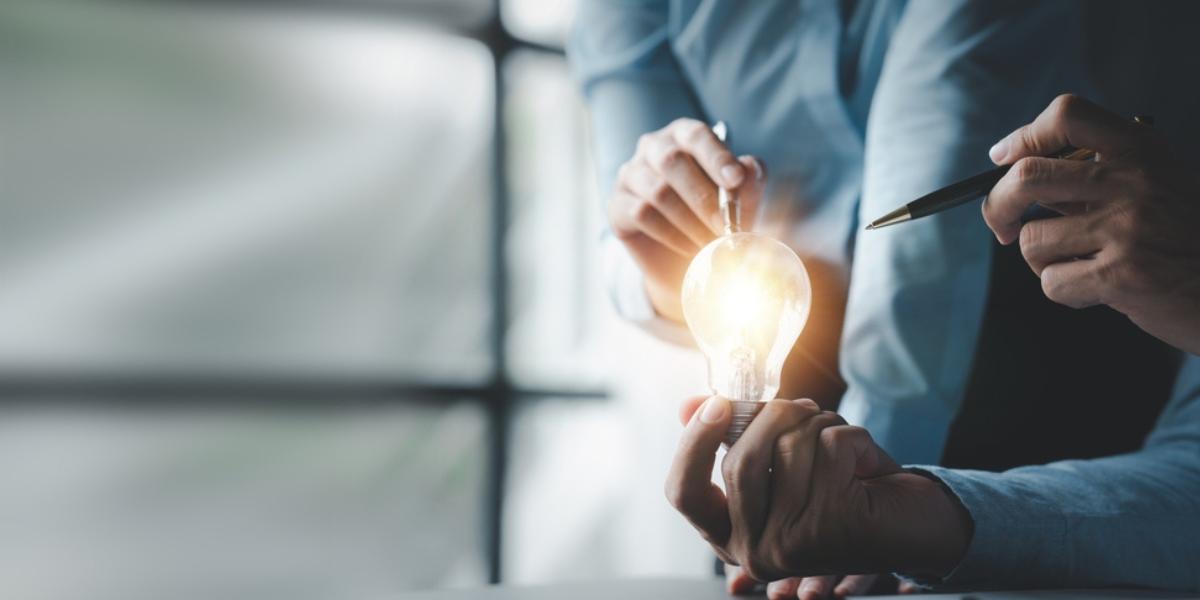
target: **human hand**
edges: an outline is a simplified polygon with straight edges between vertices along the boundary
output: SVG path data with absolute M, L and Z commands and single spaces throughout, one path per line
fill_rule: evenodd
M 771 400 L 729 451 L 721 467 L 726 493 L 709 480 L 717 451 L 730 421 L 731 409 L 727 399 L 715 396 L 706 400 L 697 397 L 685 402 L 679 415 L 687 424 L 668 477 L 666 492 L 669 502 L 687 518 L 726 563 L 740 566 L 752 579 L 773 582 L 797 576 L 905 571 L 944 576 L 950 572 L 965 553 L 972 526 L 966 510 L 936 481 L 902 470 L 861 428 L 848 426 L 837 414 L 821 410 L 810 400 Z
M 983 203 L 983 216 L 1002 244 L 1018 241 L 1023 255 L 1042 282 L 1043 291 L 1052 301 L 1078 308 L 1104 303 L 1121 312 L 1148 333 L 1192 353 L 1200 353 L 1200 235 L 1200 186 L 1191 172 L 1174 156 L 1162 134 L 1151 127 L 1128 121 L 1078 96 L 1059 96 L 1036 120 L 1007 136 L 992 149 L 991 156 L 997 164 L 1016 163 Z M 1047 159 L 1038 156 L 1069 145 L 1097 151 L 1095 163 Z M 1021 214 L 1034 203 L 1066 215 L 1060 218 L 1020 223 Z
M 880 575 L 850 575 L 843 577 L 824 575 L 826 576 L 798 577 L 788 578 L 772 582 L 766 586 L 767 596 L 772 600 L 784 600 L 795 596 L 799 600 L 818 600 L 832 597 L 843 598 L 850 596 L 865 595 L 877 582 Z M 725 570 L 727 589 L 730 594 L 736 595 L 750 593 L 759 582 L 747 575 L 739 566 L 726 565 Z
M 766 179 L 765 169 L 758 159 L 746 155 L 736 159 L 705 123 L 692 119 L 678 119 L 662 129 L 641 136 L 633 157 L 621 167 L 613 194 L 608 203 L 608 217 L 614 234 L 621 240 L 645 274 L 647 294 L 659 314 L 680 322 L 684 321 L 680 299 L 683 276 L 691 260 L 699 250 L 724 232 L 724 222 L 718 206 L 717 186 L 736 191 L 741 203 L 742 222 L 752 225 Z

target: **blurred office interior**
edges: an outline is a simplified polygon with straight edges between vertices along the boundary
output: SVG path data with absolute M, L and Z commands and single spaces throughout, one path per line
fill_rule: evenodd
M 643 338 L 610 316 L 594 261 L 601 214 L 591 170 L 583 111 L 561 51 L 575 3 L 568 0 L 392 0 L 267 2 L 68 0 L 12 0 L 0 12 L 0 495 L 0 596 L 52 598 L 285 596 L 293 598 L 360 597 L 411 589 L 600 578 L 626 574 L 703 574 L 709 567 L 704 547 L 661 500 L 661 476 L 673 445 L 677 398 L 703 390 L 701 376 L 688 390 L 662 389 L 657 404 L 618 399 L 611 371 L 702 369 L 695 354 L 665 347 L 611 357 L 603 348 Z M 637 548 L 623 548 L 637 530 Z
M 647 576 L 702 576 L 712 571 L 709 549 L 662 500 L 662 481 L 677 437 L 676 405 L 685 396 L 705 392 L 703 361 L 696 352 L 656 341 L 612 316 L 601 287 L 595 245 L 603 217 L 591 168 L 584 111 L 562 53 L 574 0 L 282 0 L 262 1 L 8 0 L 0 15 L 0 596 L 42 598 L 365 597 L 403 590 Z M 1105 81 L 1114 109 L 1167 117 L 1188 112 L 1187 97 L 1167 93 L 1127 44 L 1102 44 L 1095 56 L 1136 81 Z M 1156 32 L 1167 9 L 1142 7 L 1138 16 L 1099 25 Z M 1180 119 L 1169 131 L 1177 145 L 1200 137 Z M 1176 38 L 1162 35 L 1147 49 L 1179 55 Z M 1100 1 L 1114 15 L 1130 5 Z

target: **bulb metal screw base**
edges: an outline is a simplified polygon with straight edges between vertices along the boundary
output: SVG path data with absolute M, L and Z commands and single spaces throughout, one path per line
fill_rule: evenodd
M 727 448 L 732 446 L 739 439 L 751 422 L 761 411 L 766 403 L 762 402 L 752 401 L 731 400 L 732 416 L 730 425 L 724 440 L 724 444 Z

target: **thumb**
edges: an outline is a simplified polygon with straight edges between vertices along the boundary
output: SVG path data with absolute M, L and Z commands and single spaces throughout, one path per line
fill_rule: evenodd
M 712 396 L 694 414 L 682 434 L 677 451 L 668 474 L 665 490 L 669 502 L 711 543 L 722 547 L 730 537 L 731 525 L 725 494 L 712 481 L 712 473 L 717 452 L 728 428 L 732 413 L 729 401 L 720 396 Z
M 1057 97 L 1033 122 L 1019 128 L 995 144 L 988 152 L 993 162 L 999 165 L 1013 163 L 1026 156 L 1044 156 L 1070 146 L 1089 149 L 1100 153 L 1107 158 L 1118 156 L 1132 149 L 1138 142 L 1137 132 L 1144 130 L 1144 126 L 1137 125 L 1081 97 L 1068 94 Z
M 681 425 L 687 426 L 696 412 L 703 404 L 708 396 L 694 396 L 683 401 L 680 406 L 678 415 L 680 420 Z

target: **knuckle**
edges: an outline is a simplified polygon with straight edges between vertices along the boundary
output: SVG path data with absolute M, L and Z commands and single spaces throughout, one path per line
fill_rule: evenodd
M 752 554 L 741 561 L 741 567 L 745 573 L 755 580 L 762 582 L 772 581 L 778 579 L 774 575 L 777 571 L 763 559 Z
M 832 426 L 824 429 L 820 432 L 819 437 L 822 445 L 827 448 L 835 448 L 840 447 L 852 442 L 853 438 L 853 434 L 847 428 L 838 426 Z
M 627 182 L 632 179 L 633 169 L 632 161 L 624 163 L 618 168 L 617 177 L 618 182 Z
M 1037 138 L 1031 125 L 1026 125 L 1019 128 L 1016 132 L 1016 139 L 1018 143 L 1018 147 L 1026 149 L 1036 149 L 1039 147 Z
M 721 472 L 727 487 L 734 491 L 742 489 L 748 470 L 745 460 L 735 454 L 729 453 L 722 462 Z
M 1061 126 L 1074 117 L 1080 109 L 1083 98 L 1075 94 L 1060 94 L 1052 103 L 1052 111 L 1053 123 L 1057 126 Z
M 823 411 L 814 417 L 813 418 L 814 424 L 821 428 L 825 428 L 837 426 L 846 425 L 845 419 L 840 415 L 833 411 Z
M 1127 255 L 1119 253 L 1110 260 L 1104 260 L 1097 265 L 1096 276 L 1096 281 L 1102 289 L 1121 289 L 1128 286 L 1133 263 Z
M 1106 263 L 1106 268 L 1101 271 L 1101 285 L 1104 290 L 1118 290 L 1143 291 L 1150 286 L 1152 279 L 1150 275 L 1152 266 L 1142 253 L 1133 248 L 1125 247 L 1114 253 L 1114 259 Z
M 1020 159 L 1013 168 L 1018 186 L 1028 186 L 1036 183 L 1042 179 L 1047 175 L 1047 165 L 1044 160 L 1032 157 L 1027 157 Z
M 638 230 L 622 227 L 613 226 L 613 233 L 616 238 L 624 244 L 630 244 L 642 238 L 643 234 Z
M 674 119 L 665 129 L 676 131 L 685 131 L 696 126 L 703 126 L 703 123 L 695 119 L 688 117 L 682 117 Z
M 1099 162 L 1091 163 L 1088 168 L 1084 169 L 1080 183 L 1083 185 L 1093 189 L 1102 189 L 1111 187 L 1134 174 L 1124 172 L 1122 167 L 1114 165 L 1111 161 L 1101 161 Z M 1124 170 L 1128 170 L 1126 166 Z
M 667 144 L 655 157 L 654 162 L 660 171 L 670 169 L 684 163 L 689 157 L 687 152 L 682 148 L 674 144 Z
M 771 580 L 777 580 L 787 577 L 786 571 L 788 571 L 789 561 L 788 552 L 781 543 L 771 543 L 765 551 L 765 561 L 769 563 L 769 567 L 771 571 Z
M 1019 244 L 1023 257 L 1028 261 L 1034 256 L 1037 249 L 1042 240 L 1042 228 L 1037 226 L 1037 222 L 1024 225 L 1019 232 Z
M 668 204 L 671 200 L 674 194 L 673 188 L 665 182 L 660 181 L 652 186 L 650 190 L 649 201 L 656 206 L 662 207 Z
M 635 155 L 645 155 L 653 145 L 657 137 L 655 132 L 648 132 L 640 135 L 637 140 Z
M 704 123 L 690 119 L 686 119 L 680 124 L 678 129 L 680 138 L 681 139 L 691 144 L 696 144 L 705 140 L 710 133 L 710 131 Z
M 1065 304 L 1065 299 L 1062 293 L 1063 286 L 1061 280 L 1057 274 L 1057 270 L 1047 270 L 1042 273 L 1041 280 L 1042 291 L 1046 297 L 1055 302 L 1061 304 Z
M 647 226 L 653 221 L 657 214 L 654 206 L 647 202 L 641 201 L 634 203 L 631 209 L 631 218 L 634 222 L 643 227 Z

